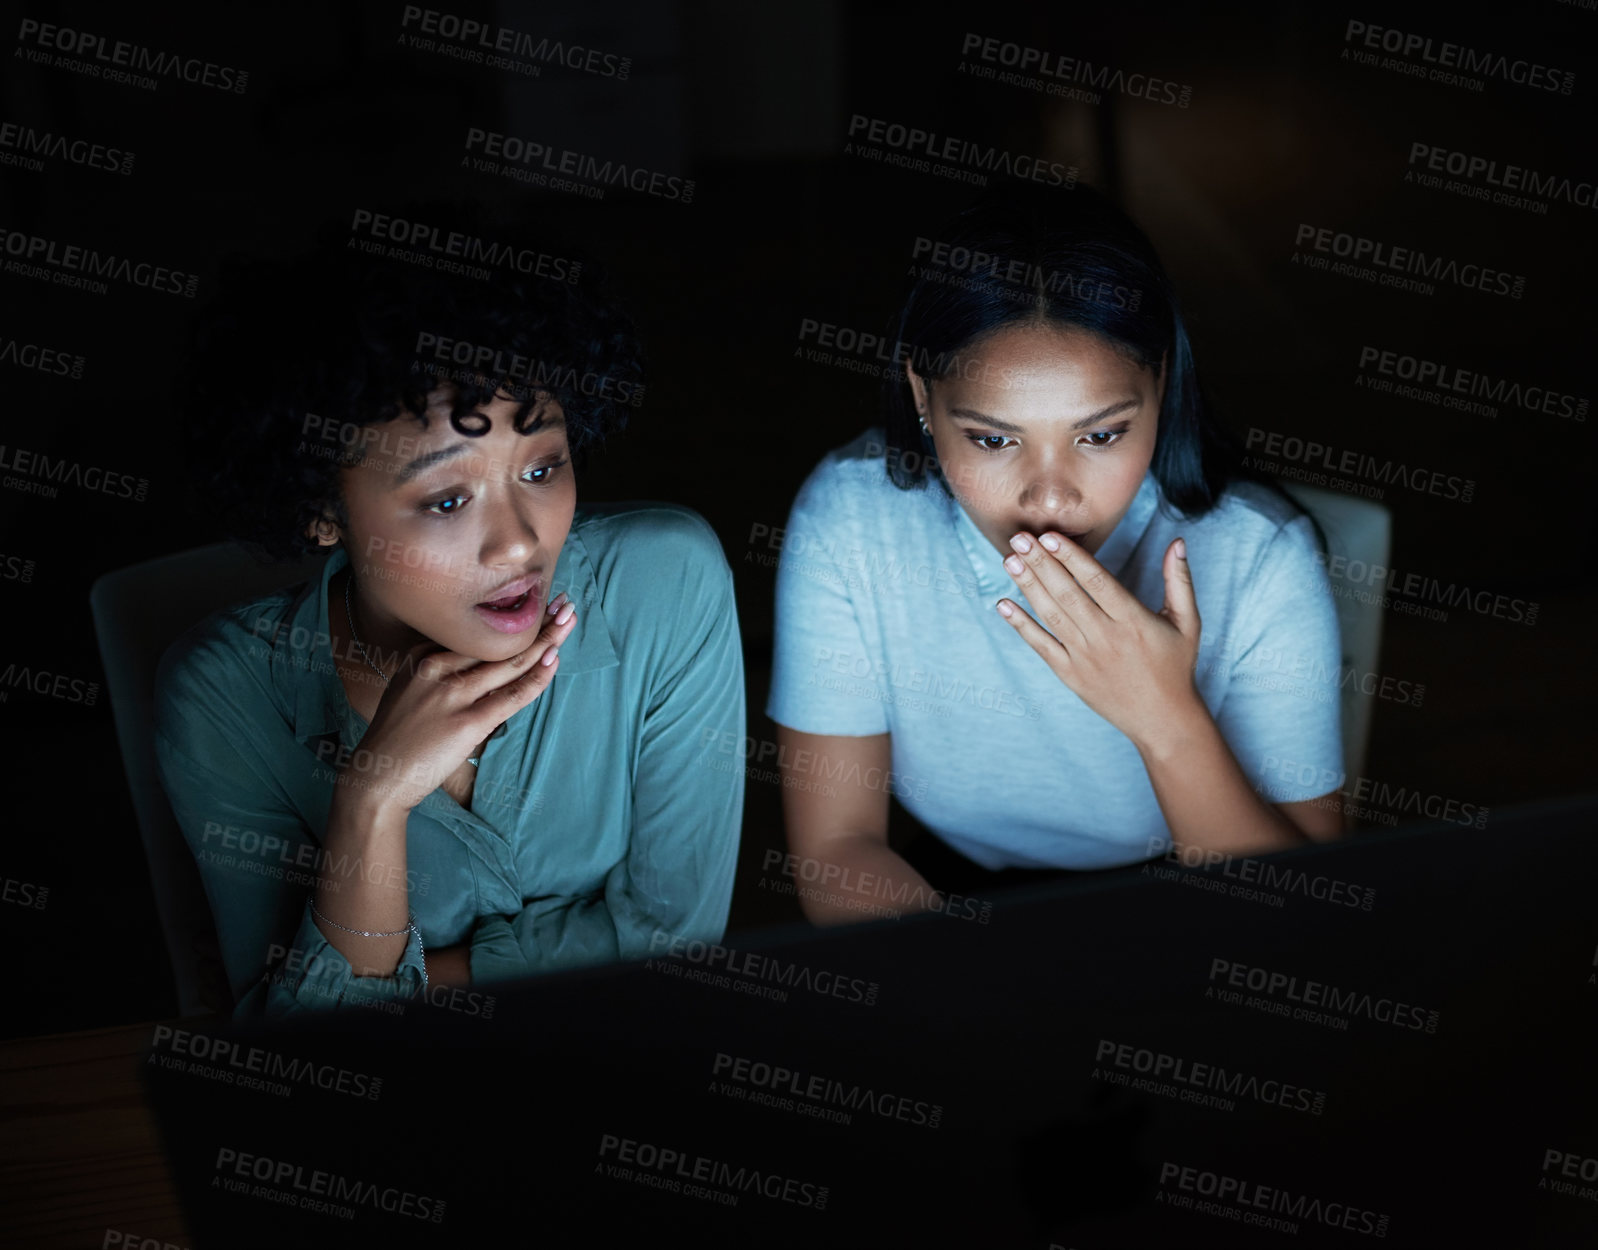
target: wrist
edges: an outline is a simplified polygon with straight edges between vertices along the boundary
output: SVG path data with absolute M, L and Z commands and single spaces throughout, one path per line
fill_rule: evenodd
M 1218 732 L 1212 715 L 1195 688 L 1190 688 L 1186 696 L 1166 709 L 1158 721 L 1129 736 L 1147 765 L 1163 764 L 1190 753 L 1210 740 Z
M 342 773 L 336 781 L 329 816 L 341 815 L 350 819 L 360 828 L 370 828 L 394 821 L 404 822 L 415 805 L 395 783 L 358 776 L 353 773 Z

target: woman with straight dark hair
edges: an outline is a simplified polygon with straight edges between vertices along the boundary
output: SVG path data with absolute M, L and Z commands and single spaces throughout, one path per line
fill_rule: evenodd
M 1153 247 L 1126 214 L 1096 192 L 999 186 L 955 218 L 913 274 L 896 328 L 901 369 L 885 385 L 885 423 L 828 454 L 803 485 L 788 519 L 778 580 L 775 661 L 767 713 L 778 725 L 788 843 L 809 880 L 830 885 L 800 892 L 806 915 L 821 924 L 927 908 L 967 914 L 976 904 L 954 896 L 996 883 L 999 870 L 1084 870 L 1125 866 L 1167 851 L 1265 852 L 1341 833 L 1340 639 L 1317 525 L 1283 490 L 1246 469 L 1238 446 L 1205 408 L 1177 299 Z M 902 856 L 887 844 L 890 792 L 929 831 Z

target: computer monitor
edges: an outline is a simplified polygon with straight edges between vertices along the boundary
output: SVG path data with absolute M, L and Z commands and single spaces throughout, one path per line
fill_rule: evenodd
M 166 1030 L 144 1065 L 196 1246 L 412 1245 L 1012 1247 L 1577 1245 L 1598 1226 L 1598 962 L 1598 799 L 1583 798 L 1493 812 L 1483 829 L 1440 820 L 1265 856 L 1188 867 L 1166 856 L 1134 868 L 1007 891 L 974 907 L 826 930 L 792 927 L 732 935 L 719 946 L 669 942 L 649 960 L 441 994 L 438 1005 L 309 1016 L 270 1029 Z

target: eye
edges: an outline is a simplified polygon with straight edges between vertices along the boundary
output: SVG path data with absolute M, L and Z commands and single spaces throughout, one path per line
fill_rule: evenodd
M 1098 430 L 1085 435 L 1081 441 L 1088 446 L 1096 448 L 1104 448 L 1112 445 L 1119 440 L 1126 432 L 1126 426 L 1111 430 Z
M 968 435 L 970 441 L 984 451 L 995 452 L 1001 451 L 1006 449 L 1003 445 L 997 446 L 992 445 L 996 442 L 1000 444 L 1013 443 L 1013 439 L 1003 435 Z
M 548 485 L 557 475 L 557 471 L 568 462 L 564 457 L 559 460 L 545 465 L 529 467 L 522 475 L 522 480 L 534 485 Z
M 457 495 L 422 505 L 420 511 L 428 514 L 445 516 L 454 514 L 461 511 L 468 496 Z

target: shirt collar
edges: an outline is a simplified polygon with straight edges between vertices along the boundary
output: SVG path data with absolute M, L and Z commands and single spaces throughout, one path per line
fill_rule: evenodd
M 1015 598 L 1019 593 L 1015 583 L 1002 567 L 1003 556 L 982 532 L 950 490 L 940 470 L 935 479 L 942 490 L 950 518 L 975 574 L 979 590 L 991 600 L 1002 596 Z M 1159 503 L 1160 491 L 1152 470 L 1147 470 L 1128 509 L 1093 558 L 1111 574 L 1125 585 L 1124 570 L 1133 551 L 1144 535 Z
M 349 563 L 347 551 L 340 545 L 328 556 L 318 580 L 309 584 L 291 608 L 291 626 L 282 642 L 289 652 L 277 669 L 292 681 L 293 732 L 298 741 L 342 731 L 351 743 L 362 736 L 361 721 L 350 708 L 332 656 L 330 644 L 330 580 Z M 550 581 L 551 597 L 563 589 L 577 608 L 577 621 L 569 637 L 561 644 L 559 676 L 565 677 L 615 666 L 619 661 L 603 611 L 592 558 L 581 536 L 580 513 L 566 539 Z M 529 714 L 529 706 L 516 715 Z

